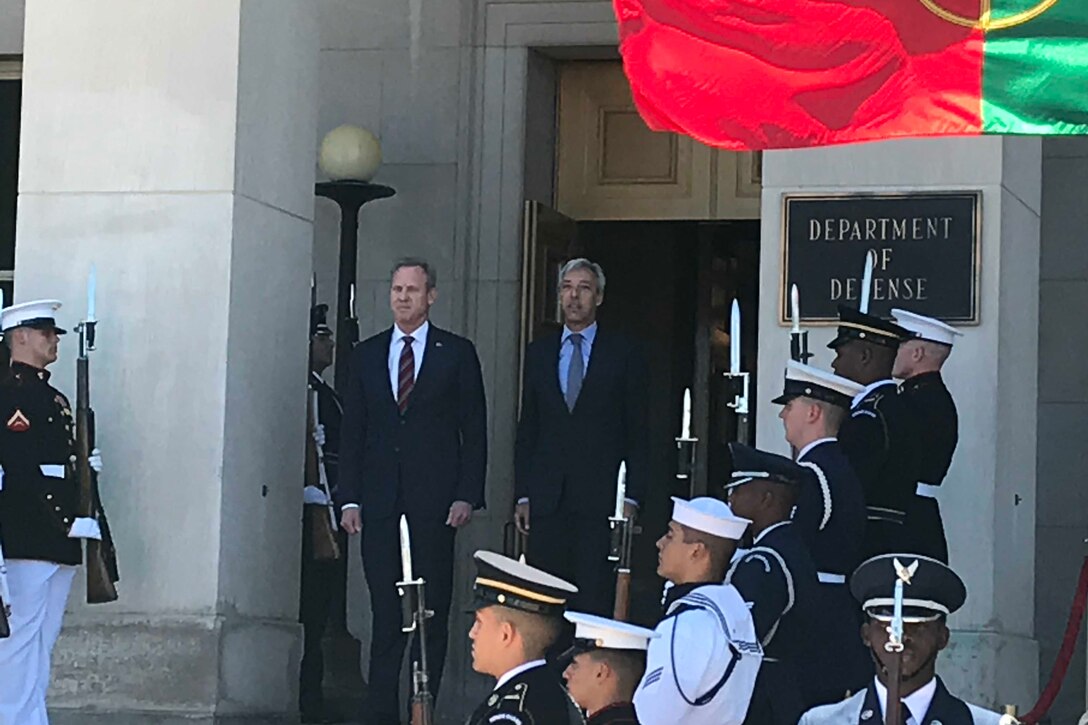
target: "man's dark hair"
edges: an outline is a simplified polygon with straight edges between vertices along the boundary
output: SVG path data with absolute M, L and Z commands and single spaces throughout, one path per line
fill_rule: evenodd
M 710 559 L 712 573 L 724 577 L 727 570 L 732 553 L 733 547 L 730 547 L 730 540 L 695 529 L 682 524 L 678 524 L 683 532 L 683 542 L 687 544 L 700 543 L 707 549 Z
M 588 653 L 593 660 L 607 664 L 617 676 L 620 700 L 627 702 L 631 701 L 646 669 L 646 652 L 633 650 L 595 649 Z
M 435 288 L 437 284 L 437 276 L 435 271 L 426 259 L 419 257 L 405 257 L 397 260 L 393 266 L 390 275 L 391 280 L 400 269 L 408 267 L 420 267 L 426 276 L 426 289 L 430 290 Z
M 531 659 L 543 658 L 560 634 L 563 626 L 563 620 L 557 617 L 531 613 L 499 605 L 496 609 L 497 616 L 502 621 L 510 624 L 519 634 L 524 644 L 525 656 Z

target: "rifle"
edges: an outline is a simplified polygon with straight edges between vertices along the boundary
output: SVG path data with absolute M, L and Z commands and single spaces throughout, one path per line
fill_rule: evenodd
M 634 531 L 630 520 L 625 516 L 624 509 L 626 498 L 626 463 L 621 461 L 617 482 L 617 491 L 614 515 L 609 518 L 611 533 L 610 551 L 607 559 L 616 564 L 616 583 L 613 618 L 620 621 L 626 621 L 629 611 L 631 572 L 631 551 Z
M 307 410 L 311 433 L 307 438 L 307 451 L 306 485 L 312 485 L 322 490 L 327 498 L 325 506 L 308 505 L 304 507 L 310 520 L 314 560 L 322 561 L 340 559 L 340 549 L 336 534 L 338 528 L 326 471 L 323 447 L 318 444 L 313 435 L 317 430 L 319 410 L 319 398 L 318 391 L 310 388 Z
M 89 352 L 95 350 L 95 333 L 96 321 L 93 315 L 93 301 L 89 305 L 88 319 L 78 325 L 79 339 L 79 356 L 77 360 L 76 428 L 77 466 L 80 493 L 77 517 L 92 519 L 98 522 L 102 540 L 88 538 L 86 542 L 87 602 L 91 604 L 112 602 L 118 599 L 116 584 L 119 580 L 116 552 L 99 494 L 97 475 L 90 466 L 89 461 L 95 434 L 94 414 L 90 404 L 89 379 Z M 89 287 L 89 295 L 93 299 L 93 270 L 92 281 Z
M 400 519 L 400 544 L 402 568 L 402 581 L 395 582 L 402 601 L 402 631 L 418 639 L 420 646 L 420 660 L 412 662 L 411 725 L 434 725 L 433 697 L 429 690 L 429 682 L 426 635 L 426 620 L 433 616 L 434 612 L 426 609 L 425 596 L 425 580 L 421 577 L 414 577 L 412 571 L 410 534 L 406 518 L 403 514 Z M 410 640 L 408 650 L 412 649 Z
M 9 618 L 11 614 L 10 601 L 11 601 L 10 592 L 8 585 L 6 564 L 4 559 L 2 545 L 0 545 L 0 639 L 9 638 L 11 633 Z
M 748 421 L 749 417 L 749 373 L 740 371 L 741 333 L 741 324 L 739 304 L 735 298 L 732 303 L 730 330 L 730 370 L 724 374 L 730 384 L 730 393 L 733 397 L 732 402 L 728 403 L 728 407 L 733 408 L 737 418 L 736 433 L 737 442 L 747 444 L 750 438 Z
M 884 646 L 886 651 L 893 655 L 891 661 L 887 667 L 887 702 L 885 716 L 885 725 L 901 725 L 901 672 L 904 624 L 903 617 L 903 589 L 905 584 L 909 584 L 913 572 L 911 568 L 903 567 L 897 559 L 892 559 L 897 573 L 897 579 L 895 583 L 893 617 L 888 629 L 889 638 Z

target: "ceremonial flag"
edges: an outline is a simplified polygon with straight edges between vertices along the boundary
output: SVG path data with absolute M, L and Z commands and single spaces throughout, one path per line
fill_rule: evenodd
M 740 150 L 801 147 L 914 136 L 1000 134 L 1088 134 L 1088 0 L 613 0 L 620 31 L 620 48 L 635 104 L 651 129 L 683 133 L 711 146 Z

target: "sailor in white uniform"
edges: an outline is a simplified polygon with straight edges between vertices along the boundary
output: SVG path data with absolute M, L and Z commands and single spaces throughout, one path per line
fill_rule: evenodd
M 646 672 L 634 695 L 635 712 L 641 725 L 740 725 L 745 719 L 762 659 L 762 649 L 756 637 L 753 621 L 745 602 L 733 586 L 722 583 L 737 544 L 750 522 L 734 515 L 726 503 L 706 496 L 686 501 L 673 496 L 674 511 L 666 533 L 658 540 L 659 562 L 657 573 L 673 583 L 666 596 L 663 618 L 654 630 L 660 635 L 649 643 Z
M 862 627 L 862 638 L 878 665 L 876 676 L 865 689 L 845 701 L 810 709 L 801 719 L 799 725 L 877 725 L 884 722 L 887 694 L 888 665 L 894 655 L 885 650 L 894 606 L 894 590 L 899 570 L 905 570 L 910 582 L 904 587 L 903 606 L 904 625 L 900 685 L 903 725 L 1000 725 L 1002 716 L 965 702 L 951 695 L 935 672 L 937 656 L 950 642 L 945 618 L 962 606 L 967 596 L 963 581 L 946 565 L 934 559 L 907 553 L 879 555 L 863 563 L 851 577 L 851 591 L 861 604 L 869 619 Z

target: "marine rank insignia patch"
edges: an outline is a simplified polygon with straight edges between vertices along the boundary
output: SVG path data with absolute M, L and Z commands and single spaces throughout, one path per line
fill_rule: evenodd
M 7 429 L 14 432 L 24 432 L 30 428 L 30 421 L 21 410 L 17 409 L 9 419 L 6 424 Z

